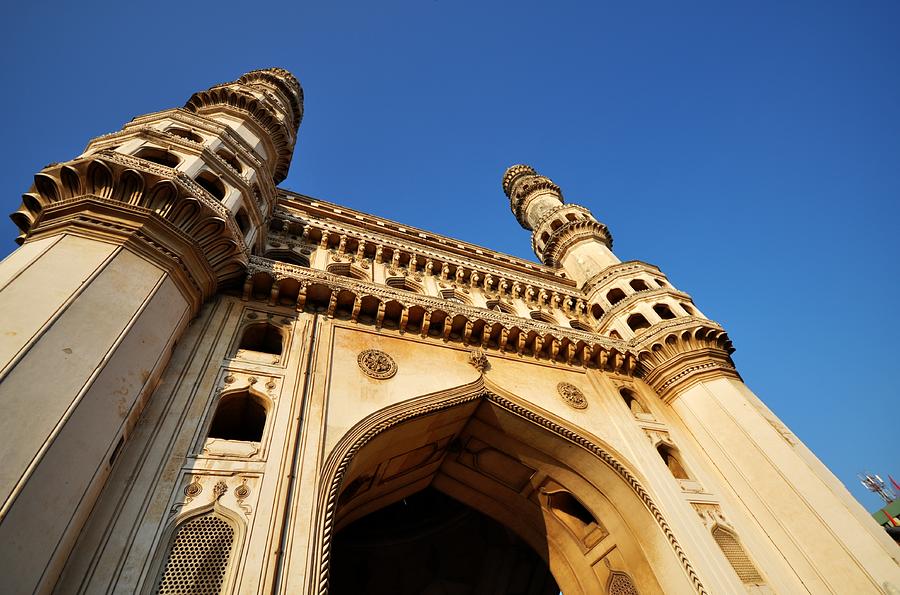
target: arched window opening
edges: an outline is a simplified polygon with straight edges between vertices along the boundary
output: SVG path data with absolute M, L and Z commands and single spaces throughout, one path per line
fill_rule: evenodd
M 216 154 L 225 162 L 229 165 L 235 170 L 240 173 L 242 169 L 238 161 L 235 156 L 224 150 L 219 150 Z
M 712 534 L 716 542 L 742 582 L 746 584 L 763 584 L 764 580 L 752 562 L 740 543 L 732 532 L 719 525 L 713 529 Z
M 615 330 L 611 330 L 609 333 L 609 337 L 612 338 L 617 339 L 621 339 L 621 335 Z
M 135 157 L 170 168 L 175 168 L 182 161 L 179 157 L 172 153 L 159 148 L 145 147 L 139 150 L 135 155 Z
M 658 286 L 661 287 L 665 287 L 668 285 L 667 284 L 663 279 L 657 278 L 655 280 Z
M 207 171 L 203 171 L 197 176 L 196 181 L 199 185 L 217 199 L 221 201 L 226 196 L 226 188 L 222 181 L 215 175 L 211 172 Z
M 635 313 L 628 317 L 627 322 L 628 325 L 632 330 L 636 332 L 640 330 L 648 328 L 651 326 L 649 322 L 643 315 L 639 313 Z
M 203 143 L 203 138 L 199 135 L 189 130 L 181 128 L 173 127 L 166 130 L 169 134 L 177 136 L 196 143 Z
M 225 395 L 219 402 L 208 433 L 208 438 L 239 441 L 260 442 L 262 438 L 266 419 L 266 409 L 258 399 L 246 391 Z
M 540 240 L 542 244 L 546 244 L 549 238 L 549 232 L 545 232 L 541 234 Z
M 602 307 L 598 304 L 592 304 L 590 309 L 591 315 L 595 318 L 593 319 L 599 320 L 605 313 Z
M 560 220 L 556 219 L 551 222 L 551 230 L 554 231 L 561 227 L 563 223 Z
M 614 305 L 625 299 L 626 296 L 623 290 L 619 288 L 614 288 L 607 293 L 606 297 L 610 304 Z
M 203 515 L 192 518 L 181 524 L 173 535 L 157 585 L 153 592 L 163 595 L 181 595 L 185 593 L 214 594 L 222 593 L 233 547 L 235 531 L 231 524 L 215 512 L 211 511 Z
M 239 228 L 245 237 L 251 228 L 251 223 L 245 207 L 240 207 L 235 215 L 235 218 Z
M 576 221 L 577 217 L 574 213 L 567 213 L 566 216 L 567 220 L 571 222 L 572 222 Z
M 672 448 L 665 444 L 661 444 L 657 447 L 657 451 L 671 473 L 676 479 L 690 479 L 679 459 Z
M 649 288 L 646 282 L 642 279 L 632 279 L 629 284 L 635 291 L 639 291 L 648 290 Z
M 265 322 L 248 326 L 245 330 L 241 338 L 239 349 L 271 354 L 276 355 L 281 355 L 283 348 L 283 335 L 280 329 L 271 323 Z
M 559 491 L 548 494 L 547 498 L 548 506 L 555 517 L 560 520 L 573 535 L 588 549 L 594 546 L 608 534 L 601 524 L 594 517 L 589 510 L 570 493 L 565 491 Z
M 625 403 L 629 408 L 635 417 L 641 416 L 645 416 L 648 412 L 633 392 L 626 388 L 621 388 L 619 392 Z
M 662 320 L 672 319 L 676 317 L 669 306 L 665 304 L 657 304 L 653 306 L 653 309 Z
M 681 306 L 688 315 L 695 315 L 695 311 L 691 306 L 687 304 L 682 302 Z

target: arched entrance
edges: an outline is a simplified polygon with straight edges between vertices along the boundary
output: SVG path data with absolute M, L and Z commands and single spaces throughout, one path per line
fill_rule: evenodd
M 509 595 L 558 595 L 559 589 L 544 559 L 518 536 L 498 522 L 432 487 L 428 487 L 363 517 L 343 528 L 335 534 L 330 585 L 330 595 L 443 595 L 489 593 L 501 593 Z
M 595 440 L 581 435 L 559 420 L 517 402 L 515 397 L 479 381 L 472 385 L 406 402 L 371 415 L 349 431 L 337 445 L 326 463 L 317 560 L 320 593 L 329 592 L 329 571 L 343 569 L 344 560 L 332 560 L 332 556 L 345 555 L 334 537 L 346 529 L 352 540 L 365 540 L 366 523 L 373 515 L 426 490 L 435 490 L 504 526 L 546 563 L 561 591 L 567 595 L 609 593 L 706 593 L 659 510 L 631 472 Z

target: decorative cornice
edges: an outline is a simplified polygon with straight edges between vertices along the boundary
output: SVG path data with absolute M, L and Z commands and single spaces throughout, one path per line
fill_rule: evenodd
M 432 249 L 451 254 L 489 266 L 503 267 L 505 271 L 511 268 L 521 274 L 539 277 L 542 281 L 559 284 L 574 291 L 577 283 L 565 277 L 562 271 L 544 265 L 455 239 L 341 206 L 316 198 L 280 189 L 279 206 L 285 216 L 301 224 L 307 223 L 304 218 L 347 226 L 356 229 L 363 229 L 373 233 L 378 237 L 390 237 L 394 241 L 414 241 L 418 251 Z
M 597 241 L 612 249 L 612 239 L 607 226 L 592 219 L 582 219 L 584 220 L 569 221 L 552 232 L 540 255 L 543 262 L 549 266 L 560 266 L 563 257 L 570 247 L 582 241 Z
M 627 348 L 624 342 L 576 329 L 553 325 L 494 310 L 490 310 L 434 297 L 426 296 L 364 281 L 356 280 L 322 271 L 252 256 L 248 268 L 248 284 L 260 273 L 266 274 L 275 285 L 284 280 L 291 280 L 302 287 L 297 309 L 311 307 L 313 289 L 318 287 L 318 305 L 330 318 L 337 313 L 337 295 L 345 295 L 354 305 L 349 317 L 352 322 L 362 322 L 359 308 L 365 299 L 374 298 L 377 305 L 376 327 L 382 327 L 387 303 L 395 302 L 401 306 L 403 314 L 397 324 L 398 330 L 405 333 L 410 330 L 406 326 L 410 309 L 418 307 L 431 319 L 453 321 L 460 317 L 461 336 L 457 339 L 464 343 L 521 355 L 525 355 L 568 365 L 594 366 L 601 369 L 608 369 L 630 375 L 637 363 L 636 354 Z M 450 340 L 450 326 L 444 325 L 437 339 Z M 427 326 L 416 330 L 424 337 L 430 337 Z M 244 292 L 248 299 L 253 293 L 251 284 Z
M 77 225 L 81 234 L 102 234 L 104 229 L 114 231 L 120 238 L 129 234 L 151 238 L 175 260 L 177 268 L 185 267 L 199 293 L 194 299 L 201 302 L 213 294 L 218 285 L 242 276 L 248 257 L 240 231 L 229 212 L 192 180 L 180 172 L 130 156 L 104 151 L 62 164 L 54 164 L 35 175 L 35 183 L 30 192 L 23 195 L 23 206 L 10 217 L 23 232 L 20 241 L 53 233 L 68 224 Z M 115 212 L 120 213 L 121 225 L 116 224 Z M 84 217 L 78 217 L 78 209 L 84 209 Z
M 629 346 L 638 351 L 639 366 L 636 374 L 652 387 L 665 402 L 671 402 L 685 389 L 701 380 L 725 376 L 741 379 L 730 356 L 734 349 L 728 335 L 717 323 L 695 317 L 687 317 L 655 325 L 629 342 Z

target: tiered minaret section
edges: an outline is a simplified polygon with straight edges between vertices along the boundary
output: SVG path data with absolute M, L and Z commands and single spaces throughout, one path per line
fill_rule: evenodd
M 657 267 L 638 261 L 621 262 L 611 250 L 612 241 L 610 231 L 584 207 L 565 203 L 559 186 L 527 165 L 518 164 L 508 168 L 502 179 L 503 190 L 509 198 L 511 209 L 522 226 L 532 231 L 532 246 L 536 254 L 546 265 L 560 268 L 577 283 L 584 297 L 596 333 L 624 341 L 640 355 L 639 371 L 664 399 L 674 398 L 679 390 L 703 378 L 737 375 L 729 354 L 734 350 L 726 333 L 719 325 L 703 316 L 687 294 L 673 287 Z
M 612 238 L 606 226 L 596 220 L 588 210 L 578 205 L 565 204 L 560 188 L 548 178 L 539 174 L 530 166 L 518 164 L 509 168 L 503 176 L 503 190 L 509 198 L 511 208 L 522 227 L 532 231 L 532 246 L 535 253 L 545 264 L 562 268 L 580 285 L 609 266 L 620 262 L 611 251 Z
M 83 153 L 71 161 L 51 164 L 39 172 L 12 219 L 20 229 L 20 248 L 0 265 L 0 311 L 20 313 L 0 339 L 0 433 L 6 446 L 0 474 L 0 560 L 17 571 L 4 573 L 9 592 L 45 591 L 53 582 L 121 449 L 127 447 L 129 434 L 184 328 L 219 287 L 242 283 L 252 247 L 263 244 L 265 223 L 275 204 L 275 185 L 287 175 L 303 110 L 303 93 L 297 80 L 285 70 L 258 70 L 191 96 L 185 107 L 138 117 L 120 131 L 94 139 Z

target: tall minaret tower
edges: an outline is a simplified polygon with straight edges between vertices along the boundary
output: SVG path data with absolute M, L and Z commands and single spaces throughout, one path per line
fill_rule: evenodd
M 702 315 L 689 295 L 675 288 L 656 266 L 637 261 L 620 261 L 611 251 L 610 232 L 584 208 L 565 204 L 559 187 L 527 165 L 514 165 L 504 173 L 502 184 L 519 224 L 532 231 L 534 253 L 548 266 L 559 268 L 577 283 L 590 310 L 594 333 L 621 341 L 622 348 L 635 351 L 638 362 L 634 376 L 656 393 L 664 415 L 642 428 L 656 448 L 659 444 L 693 453 L 698 463 L 716 471 L 704 487 L 685 473 L 680 494 L 711 531 L 727 522 L 714 496 L 732 500 L 736 523 L 765 537 L 764 543 L 778 553 L 774 557 L 762 547 L 756 550 L 772 583 L 781 585 L 777 592 L 830 592 L 835 588 L 857 592 L 893 592 L 887 577 L 897 577 L 896 547 L 837 479 L 743 382 L 730 356 L 734 349 L 722 326 Z M 772 358 L 783 357 L 773 343 Z M 777 569 L 784 559 L 791 571 Z M 793 397 L 812 399 L 812 394 Z
M 503 190 L 509 198 L 511 208 L 522 227 L 532 231 L 532 246 L 536 255 L 548 266 L 561 267 L 582 287 L 587 281 L 611 265 L 621 262 L 611 251 L 612 238 L 606 226 L 596 220 L 587 208 L 572 204 L 565 204 L 560 188 L 548 178 L 539 174 L 531 166 L 518 164 L 508 168 L 503 178 Z
M 265 223 L 275 204 L 275 185 L 287 175 L 303 110 L 303 93 L 298 81 L 284 69 L 258 70 L 191 96 L 185 107 L 138 117 L 118 132 L 94 139 L 83 153 L 71 161 L 51 164 L 39 172 L 20 209 L 11 216 L 21 231 L 20 248 L 0 264 L 0 312 L 20 312 L 18 319 L 5 320 L 0 349 L 0 566 L 7 592 L 46 591 L 51 587 L 116 458 L 160 376 L 179 337 L 205 301 L 221 287 L 242 280 L 250 252 L 262 239 Z

